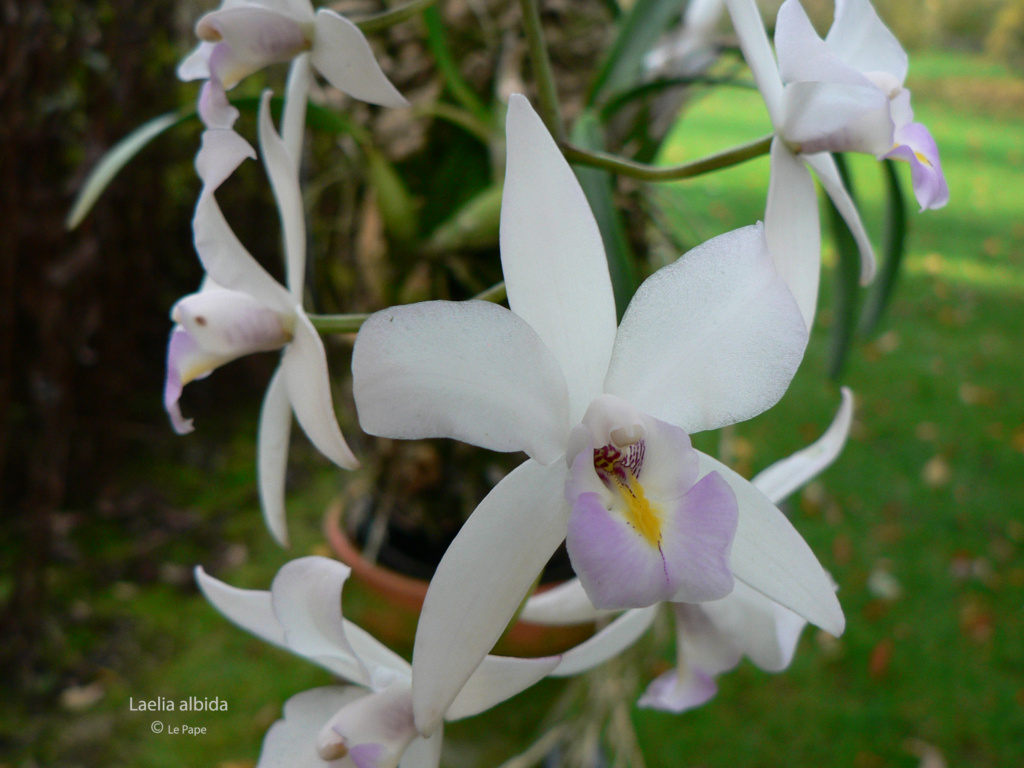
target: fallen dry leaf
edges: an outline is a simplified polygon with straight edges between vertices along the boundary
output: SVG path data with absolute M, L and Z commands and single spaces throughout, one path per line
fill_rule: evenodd
M 951 470 L 945 458 L 941 455 L 936 455 L 926 463 L 922 471 L 922 479 L 927 486 L 934 489 L 947 484 L 951 478 Z
M 869 592 L 874 596 L 887 601 L 894 601 L 900 598 L 902 594 L 902 588 L 900 583 L 892 573 L 882 566 L 877 566 L 869 575 L 867 585 Z
M 59 700 L 61 707 L 66 710 L 76 712 L 84 710 L 99 702 L 105 694 L 106 689 L 102 682 L 97 680 L 86 685 L 74 686 L 65 689 L 60 693 Z
M 920 758 L 920 762 L 918 768 L 946 768 L 947 764 L 940 750 L 934 746 L 920 739 L 911 738 L 904 741 L 904 749 L 908 752 Z
M 994 630 L 994 618 L 992 612 L 977 601 L 971 600 L 963 605 L 960 612 L 960 628 L 963 634 L 977 644 L 982 644 L 990 640 Z
M 959 390 L 959 397 L 964 404 L 970 406 L 984 406 L 989 407 L 995 405 L 998 400 L 998 395 L 994 390 L 984 387 L 965 382 L 960 385 Z
M 878 642 L 872 650 L 869 659 L 868 670 L 871 677 L 876 680 L 880 680 L 887 675 L 891 662 L 894 650 L 894 641 L 890 638 L 884 638 Z

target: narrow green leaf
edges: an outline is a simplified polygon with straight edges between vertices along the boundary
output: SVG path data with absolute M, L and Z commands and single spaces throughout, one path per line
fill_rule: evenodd
M 368 176 L 374 190 L 376 200 L 386 232 L 395 241 L 403 245 L 408 245 L 415 241 L 418 230 L 416 206 L 411 194 L 397 171 L 384 155 L 372 147 L 366 147 L 368 166 Z
M 869 290 L 860 323 L 860 330 L 863 335 L 869 335 L 874 332 L 886 309 L 892 296 L 900 271 L 905 247 L 908 224 L 905 198 L 894 160 L 885 160 L 882 165 L 886 176 L 887 196 L 888 201 L 884 229 L 884 251 L 882 268 Z
M 639 283 L 635 256 L 631 248 L 622 216 L 614 202 L 614 182 L 611 174 L 603 170 L 576 166 L 574 170 L 595 215 L 603 239 L 619 320 L 621 318 Z M 590 150 L 603 150 L 603 135 L 599 119 L 593 111 L 585 111 L 578 118 L 571 132 L 571 139 L 577 145 Z
M 194 106 L 161 115 L 141 125 L 112 147 L 101 159 L 85 180 L 65 220 L 67 230 L 74 230 L 88 214 L 98 199 L 121 170 L 152 141 L 167 130 L 195 117 L 197 113 Z M 307 112 L 307 126 L 327 133 L 352 135 L 362 142 L 368 140 L 365 130 L 353 123 L 348 117 L 311 103 Z M 244 97 L 231 100 L 232 105 L 243 111 L 255 114 L 259 107 L 260 97 Z M 278 115 L 284 99 L 280 97 L 273 97 L 271 105 Z
M 161 115 L 147 122 L 126 136 L 104 155 L 87 177 L 80 190 L 65 221 L 65 225 L 68 230 L 74 230 L 85 217 L 106 188 L 125 165 L 130 161 L 155 138 L 170 128 L 195 115 L 194 109 L 171 112 Z
M 654 45 L 670 23 L 680 19 L 686 0 L 637 0 L 626 16 L 619 21 L 619 31 L 589 93 L 588 102 L 590 106 L 596 105 L 610 95 L 633 86 L 641 71 L 643 58 Z
M 832 309 L 833 321 L 830 334 L 827 373 L 832 380 L 838 380 L 848 354 L 854 333 L 859 291 L 860 257 L 859 250 L 852 234 L 844 219 L 830 199 L 826 196 L 830 224 L 837 253 L 837 262 L 834 274 L 834 289 L 832 297 Z M 834 157 L 844 183 L 856 203 L 852 182 L 843 155 L 836 153 Z
M 427 31 L 427 42 L 446 85 L 452 96 L 481 123 L 488 125 L 493 123 L 491 112 L 462 75 L 448 45 L 444 21 L 436 7 L 429 7 L 423 15 Z
M 470 199 L 434 230 L 424 247 L 423 252 L 428 255 L 441 254 L 464 249 L 480 249 L 497 247 L 499 240 L 500 211 L 503 187 L 499 184 L 483 190 Z

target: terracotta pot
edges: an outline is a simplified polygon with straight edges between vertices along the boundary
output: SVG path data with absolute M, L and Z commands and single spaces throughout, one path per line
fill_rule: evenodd
M 337 558 L 352 568 L 352 576 L 347 583 L 343 599 L 345 616 L 399 652 L 411 652 L 416 626 L 428 586 L 427 581 L 402 574 L 366 560 L 346 533 L 343 524 L 345 497 L 338 497 L 327 509 L 324 520 L 324 533 Z M 591 636 L 595 629 L 593 624 L 554 627 L 518 621 L 505 632 L 494 648 L 493 653 L 510 656 L 535 657 L 560 653 L 582 642 Z

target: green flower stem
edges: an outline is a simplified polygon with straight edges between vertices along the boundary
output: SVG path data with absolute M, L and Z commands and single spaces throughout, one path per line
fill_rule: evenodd
M 307 316 L 320 335 L 356 333 L 368 318 L 370 314 L 346 314 L 328 315 L 308 314 Z
M 472 298 L 475 300 L 488 301 L 494 303 L 499 303 L 503 301 L 507 298 L 507 294 L 506 287 L 504 282 L 500 282 L 489 288 L 479 293 Z
M 369 318 L 370 314 L 346 314 L 328 315 L 308 314 L 308 318 L 321 335 L 351 333 L 356 333 L 364 322 Z M 495 303 L 499 303 L 505 300 L 507 294 L 504 282 L 500 282 L 473 297 L 474 300 L 489 301 Z
M 538 0 L 519 0 L 535 79 L 537 85 L 540 104 L 540 114 L 545 124 L 557 141 L 563 142 L 565 138 L 565 131 L 561 116 L 556 87 L 541 23 Z
M 378 32 L 408 19 L 433 6 L 436 0 L 412 0 L 406 4 L 355 22 L 358 27 L 365 33 L 371 33 Z
M 768 154 L 773 136 L 769 135 L 755 141 L 693 162 L 672 166 L 653 166 L 624 159 L 607 153 L 586 150 L 565 142 L 561 142 L 561 149 L 567 160 L 571 163 L 599 168 L 625 176 L 645 181 L 669 181 L 693 177 L 724 168 L 730 167 L 760 156 Z

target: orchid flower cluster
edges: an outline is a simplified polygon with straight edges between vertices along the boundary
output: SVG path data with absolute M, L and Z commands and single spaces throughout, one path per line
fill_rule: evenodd
M 283 566 L 268 592 L 233 588 L 197 568 L 197 580 L 208 601 L 238 626 L 331 672 L 347 683 L 297 694 L 265 738 L 259 765 L 433 768 L 439 764 L 444 723 L 480 713 L 548 677 L 583 673 L 635 644 L 667 603 L 676 625 L 677 667 L 651 682 L 638 704 L 681 713 L 715 696 L 715 678 L 747 658 L 767 672 L 787 667 L 806 622 L 838 636 L 845 625 L 834 582 L 777 504 L 835 460 L 849 432 L 853 406 L 847 389 L 833 424 L 818 441 L 748 480 L 692 445 L 691 435 L 745 421 L 771 408 L 784 395 L 802 360 L 815 313 L 821 248 L 813 170 L 856 236 L 866 281 L 873 273 L 872 246 L 829 152 L 856 151 L 908 161 L 921 208 L 942 206 L 949 197 L 934 141 L 910 110 L 906 55 L 866 0 L 837 0 L 834 26 L 822 41 L 797 0 L 785 0 L 777 18 L 774 55 L 754 0 L 725 0 L 774 127 L 764 221 L 715 237 L 654 273 L 639 287 L 619 323 L 602 235 L 583 190 L 544 120 L 521 94 L 508 98 L 504 189 L 500 217 L 500 254 L 508 307 L 487 301 L 432 301 L 383 309 L 363 322 L 352 353 L 352 389 L 362 431 L 391 439 L 450 438 L 499 452 L 522 451 L 528 458 L 483 497 L 443 557 L 427 590 L 410 663 L 343 616 L 343 591 L 350 567 L 323 557 L 303 557 Z M 391 108 L 407 103 L 383 73 L 359 27 L 328 9 L 314 10 L 307 0 L 226 0 L 196 24 L 201 44 L 179 67 L 182 79 L 204 79 L 198 110 L 206 127 L 195 163 L 202 185 L 194 217 L 195 246 L 207 276 L 199 290 L 173 306 L 164 403 L 178 433 L 192 430 L 179 405 L 184 385 L 245 354 L 280 349 L 281 362 L 265 393 L 258 436 L 258 491 L 268 529 L 286 545 L 285 478 L 292 414 L 320 453 L 345 470 L 359 466 L 337 423 L 324 344 L 302 305 L 307 239 L 299 174 L 305 112 L 314 73 L 356 99 Z M 242 163 L 260 156 L 280 213 L 286 280 L 280 285 L 246 250 L 222 213 L 215 193 Z M 490 655 L 503 630 L 516 618 L 539 624 L 600 623 L 592 638 L 561 654 L 533 659 Z M 260 68 L 291 61 L 280 133 L 264 92 L 258 115 L 258 152 L 233 128 L 238 115 L 226 92 Z M 564 542 L 576 579 L 531 595 L 543 567 Z M 712 3 L 703 3 L 702 29 L 710 28 Z

